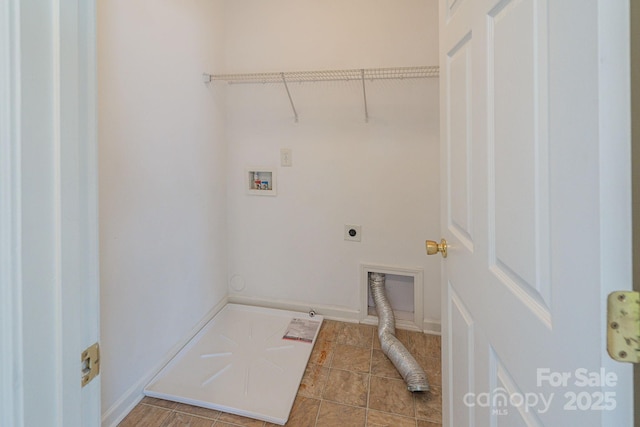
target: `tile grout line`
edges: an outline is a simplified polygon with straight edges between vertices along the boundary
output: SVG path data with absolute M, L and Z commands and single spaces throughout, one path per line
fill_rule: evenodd
M 370 408 L 369 404 L 370 402 L 371 388 L 371 378 L 372 376 L 371 369 L 373 354 L 373 342 L 372 340 L 372 345 L 370 350 L 369 371 L 367 389 L 367 400 L 366 404 L 365 421 L 365 426 L 369 425 L 368 424 L 369 412 Z
M 318 407 L 318 410 L 314 424 L 314 427 L 317 426 L 324 400 L 324 392 L 327 386 L 331 372 L 333 361 L 335 354 L 335 347 L 337 343 L 334 339 L 337 339 L 337 334 L 338 333 L 334 332 L 334 336 L 331 337 L 332 347 L 331 354 L 331 358 L 328 362 L 327 370 L 328 368 L 327 378 L 323 387 L 320 393 L 319 392 L 320 398 L 320 403 Z
M 210 418 L 208 417 L 187 412 L 174 409 L 170 412 L 177 414 L 183 415 L 187 415 L 188 416 L 211 421 L 216 422 L 218 417 L 214 418 Z
M 318 407 L 318 411 L 317 412 L 314 423 L 314 427 L 317 426 L 318 421 L 320 414 L 321 409 L 322 407 L 323 399 L 320 399 L 320 403 Z

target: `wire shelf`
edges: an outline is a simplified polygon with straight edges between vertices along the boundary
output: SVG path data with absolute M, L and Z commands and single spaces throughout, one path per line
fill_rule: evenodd
M 284 83 L 335 81 L 370 80 L 393 79 L 401 79 L 432 78 L 439 77 L 439 66 L 416 66 L 414 67 L 406 67 L 363 69 L 333 70 L 256 73 L 234 74 L 204 74 L 211 80 L 219 80 L 226 81 L 231 84 L 238 83 Z
M 406 67 L 363 69 L 308 71 L 259 73 L 231 74 L 203 74 L 203 79 L 206 84 L 215 81 L 226 81 L 230 84 L 271 83 L 280 83 L 284 85 L 294 117 L 295 122 L 298 122 L 298 114 L 288 84 L 292 83 L 334 81 L 359 81 L 362 85 L 362 89 L 365 121 L 369 120 L 367 101 L 366 81 L 397 79 L 396 80 L 410 79 L 433 78 L 439 77 L 439 66 L 416 66 L 414 67 Z

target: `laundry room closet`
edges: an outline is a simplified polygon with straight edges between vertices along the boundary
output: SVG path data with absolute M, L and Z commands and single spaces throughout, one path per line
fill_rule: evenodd
M 440 334 L 440 258 L 424 256 L 424 238 L 440 235 L 438 27 L 437 0 L 273 0 L 98 0 L 98 104 L 102 401 L 103 425 L 110 425 L 134 406 L 148 381 L 227 303 L 318 313 L 329 319 L 376 324 L 366 283 L 371 272 L 387 274 L 389 296 L 402 328 Z

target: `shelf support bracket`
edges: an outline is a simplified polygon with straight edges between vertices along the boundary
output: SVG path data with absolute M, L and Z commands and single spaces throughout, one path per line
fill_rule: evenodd
M 368 124 L 369 119 L 367 103 L 366 91 L 365 78 L 365 70 L 361 68 L 361 76 L 363 92 L 364 107 L 365 115 L 365 122 L 367 122 Z
M 295 107 L 293 100 L 290 93 L 286 79 L 284 73 L 280 73 L 281 77 L 287 93 L 294 115 L 294 119 L 297 124 L 298 122 L 298 114 Z

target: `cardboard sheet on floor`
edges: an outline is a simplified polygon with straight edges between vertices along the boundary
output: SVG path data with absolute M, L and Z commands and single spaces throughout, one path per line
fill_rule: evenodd
M 149 396 L 212 409 L 283 425 L 287 422 L 300 383 L 323 319 L 319 314 L 312 318 L 307 313 L 295 312 L 231 304 L 227 304 L 161 371 L 145 388 L 144 393 Z

